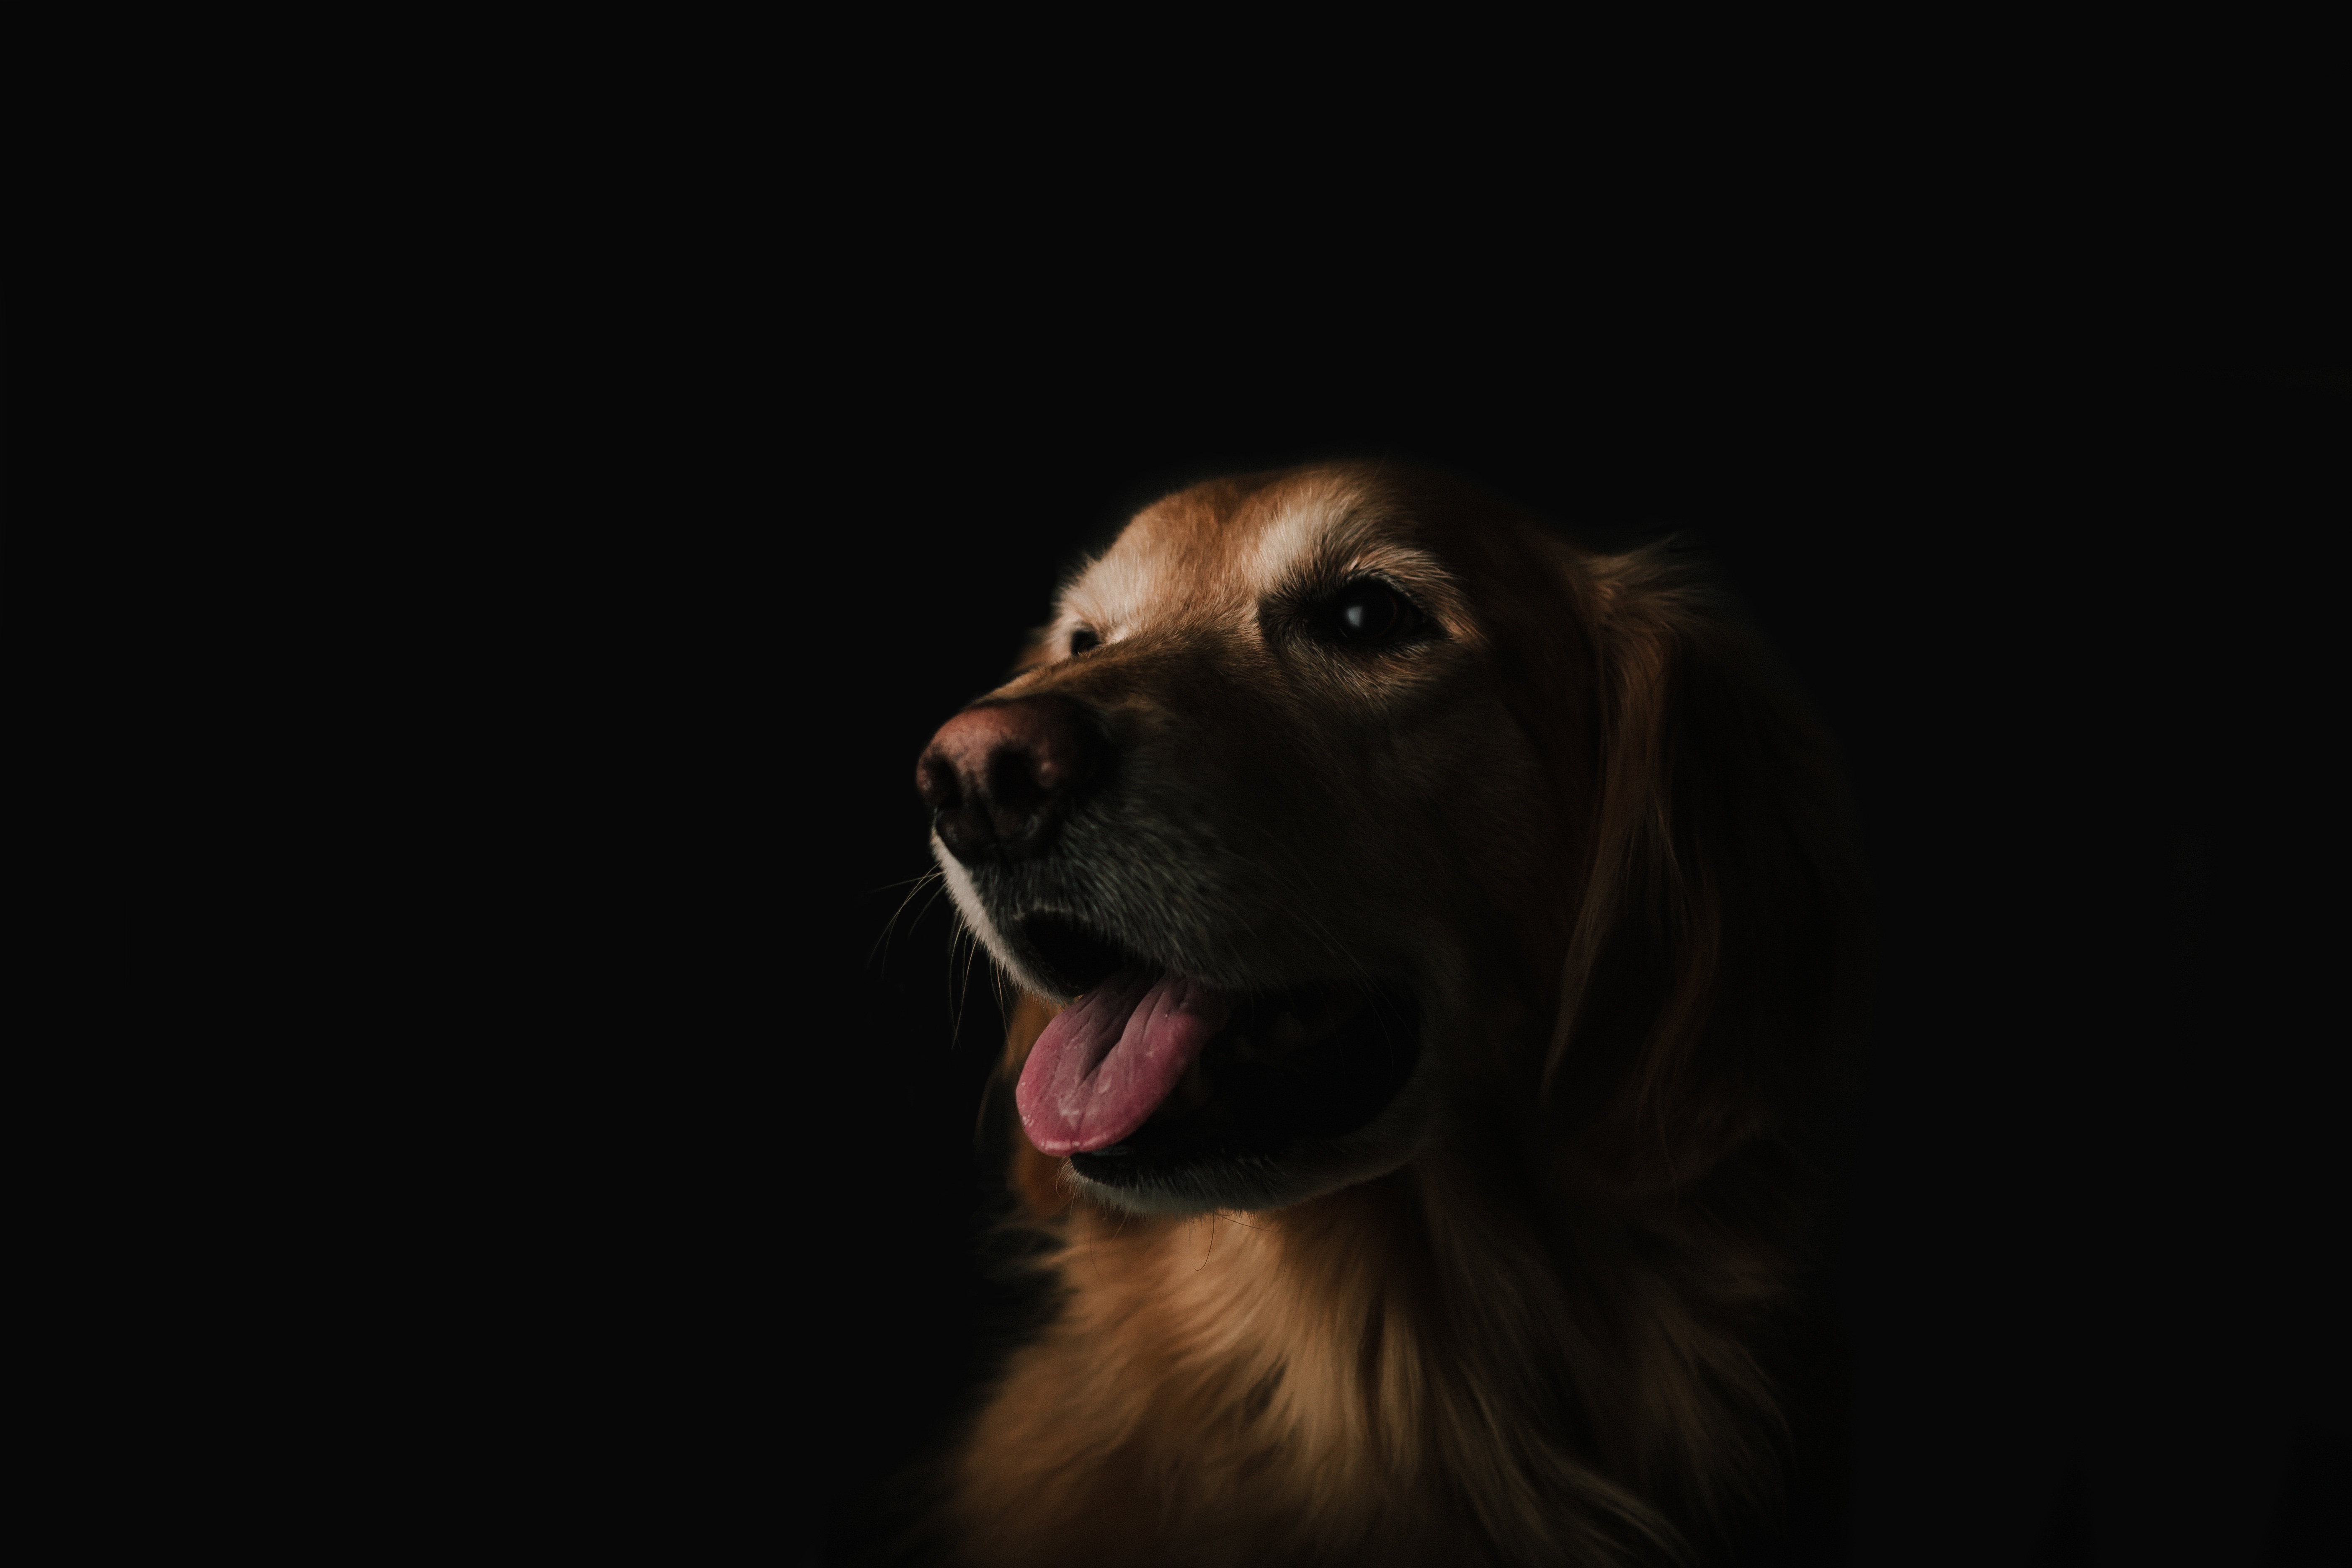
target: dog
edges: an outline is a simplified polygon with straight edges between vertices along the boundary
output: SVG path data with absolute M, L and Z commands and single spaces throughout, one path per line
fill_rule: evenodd
M 1753 1563 L 1792 1549 L 1807 1497 L 1834 1482 L 1835 1363 L 1822 1285 L 1868 927 L 1842 787 L 1829 745 L 1721 595 L 1671 546 L 1598 554 L 1454 479 L 1384 465 L 1338 463 L 1201 483 L 1148 507 L 1071 579 L 1009 680 L 946 722 L 918 761 L 936 860 L 962 920 L 1018 991 L 1002 1071 L 1019 1111 L 1010 1176 L 1026 1221 L 1049 1237 L 1055 1314 L 1009 1362 L 944 1468 L 937 1525 L 953 1560 L 981 1565 Z

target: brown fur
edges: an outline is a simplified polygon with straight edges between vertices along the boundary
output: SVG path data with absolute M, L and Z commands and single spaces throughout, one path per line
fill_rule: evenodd
M 1060 691 L 1115 715 L 1145 777 L 1169 780 L 1158 820 L 1193 813 L 1200 842 L 1234 847 L 1216 895 L 1254 949 L 1315 924 L 1374 965 L 1420 964 L 1443 996 L 1447 1077 L 1430 1130 L 1396 1168 L 1276 1211 L 1177 1216 L 1118 1214 L 1093 1201 L 1016 1132 L 1011 1178 L 1031 1222 L 1055 1237 L 1059 1316 L 1016 1355 L 950 1465 L 944 1522 L 959 1560 L 979 1564 L 1632 1563 L 1738 1560 L 1771 1533 L 1814 1415 L 1802 1385 L 1828 1199 L 1817 1145 L 1837 1100 L 1856 979 L 1860 922 L 1837 788 L 1822 744 L 1723 605 L 1666 554 L 1591 555 L 1447 481 L 1344 466 L 1202 485 L 1144 512 L 1097 572 L 1130 588 L 1119 636 L 1083 658 L 1058 656 L 1047 630 L 1013 689 Z M 1265 542 L 1306 516 L 1351 520 L 1321 546 L 1405 578 L 1449 636 L 1437 653 L 1367 676 L 1273 647 L 1248 617 L 1274 594 Z M 1053 1009 L 1023 996 L 1003 1063 L 1010 1082 Z

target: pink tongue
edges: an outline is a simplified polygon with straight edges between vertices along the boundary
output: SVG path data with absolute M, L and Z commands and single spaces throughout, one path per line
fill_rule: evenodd
M 1016 1089 L 1016 1102 L 1029 1139 L 1043 1153 L 1060 1155 L 1095 1151 L 1118 1143 L 1140 1127 L 1167 1097 L 1231 1014 L 1229 996 L 1200 983 L 1150 971 L 1126 969 L 1108 977 L 1049 1022 L 1031 1050 Z

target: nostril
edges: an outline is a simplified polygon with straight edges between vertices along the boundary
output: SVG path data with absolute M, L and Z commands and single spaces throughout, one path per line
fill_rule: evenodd
M 926 805 L 936 810 L 950 809 L 961 803 L 962 792 L 959 776 L 951 761 L 936 749 L 929 750 L 919 760 L 917 783 L 919 794 Z
M 1001 811 L 1016 815 L 1028 813 L 1045 802 L 1051 791 L 1040 775 L 1040 760 L 1026 750 L 1006 748 L 996 751 L 989 759 L 986 789 L 990 801 Z

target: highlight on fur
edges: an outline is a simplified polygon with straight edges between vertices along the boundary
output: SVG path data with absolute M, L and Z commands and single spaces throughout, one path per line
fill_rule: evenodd
M 1670 548 L 1595 555 L 1451 480 L 1365 465 L 1333 465 L 1199 485 L 1150 507 L 1072 582 L 1019 671 L 925 757 L 938 858 L 964 919 L 1019 990 L 1002 1071 L 1006 1097 L 1059 1012 L 1105 973 L 1185 976 L 1234 1016 L 1122 1143 L 1051 1159 L 1014 1129 L 1011 1184 L 1059 1295 L 1055 1316 L 1009 1363 L 939 1477 L 938 1545 L 970 1564 L 1705 1563 L 1759 1561 L 1785 1533 L 1791 1489 L 1826 1482 L 1821 1436 L 1833 1415 L 1822 1291 L 1839 1117 L 1855 1027 L 1865 923 L 1841 792 L 1827 746 L 1726 602 Z M 1141 1059 L 1142 1023 L 1105 1049 Z

